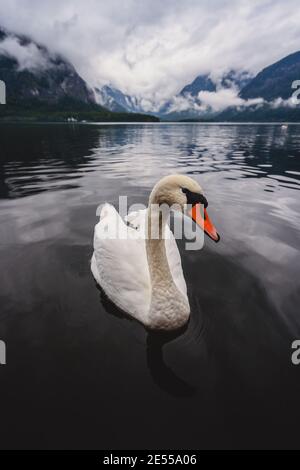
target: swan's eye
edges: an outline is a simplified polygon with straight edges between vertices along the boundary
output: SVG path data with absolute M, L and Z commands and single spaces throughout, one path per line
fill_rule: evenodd
M 197 193 L 191 191 L 186 188 L 181 188 L 183 193 L 186 194 L 187 200 L 187 204 L 193 205 L 198 204 L 203 204 L 206 209 L 208 205 L 208 204 L 207 200 L 203 194 Z

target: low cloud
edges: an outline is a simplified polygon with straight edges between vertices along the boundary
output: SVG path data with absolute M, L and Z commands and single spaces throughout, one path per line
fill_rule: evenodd
M 211 113 L 218 113 L 229 107 L 243 108 L 251 106 L 256 106 L 264 104 L 264 100 L 260 98 L 245 100 L 238 96 L 239 90 L 234 86 L 231 88 L 218 88 L 216 92 L 200 91 L 196 97 L 186 94 L 183 96 L 179 95 L 173 98 L 170 102 L 168 112 L 178 112 L 193 111 L 198 114 L 210 112 Z
M 16 59 L 20 70 L 29 69 L 46 69 L 49 65 L 48 61 L 41 49 L 40 49 L 33 43 L 26 44 L 22 44 L 17 38 L 13 36 L 9 36 L 3 40 L 0 44 L 0 53 L 7 55 Z
M 220 112 L 229 107 L 245 107 L 263 104 L 264 100 L 260 98 L 245 100 L 238 96 L 238 90 L 232 88 L 228 89 L 221 89 L 215 92 L 202 91 L 198 94 L 198 98 L 202 104 L 204 106 L 216 112 Z
M 279 97 L 271 102 L 270 101 L 270 106 L 274 109 L 285 107 L 288 108 L 294 108 L 299 106 L 299 99 L 298 101 L 295 97 L 291 96 L 290 98 L 285 100 Z

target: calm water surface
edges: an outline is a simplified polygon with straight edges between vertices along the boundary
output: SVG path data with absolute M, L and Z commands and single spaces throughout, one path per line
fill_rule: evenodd
M 300 126 L 290 126 L 286 131 L 277 125 L 211 125 L 191 124 L 123 125 L 0 125 L 0 229 L 1 283 L 0 338 L 7 343 L 7 366 L 0 366 L 0 448 L 143 448 L 154 449 L 258 447 L 300 447 L 300 368 L 291 364 L 291 342 L 300 337 L 300 267 L 299 244 L 300 220 Z M 209 202 L 210 214 L 222 238 L 218 245 L 207 239 L 203 251 L 187 252 L 180 246 L 192 311 L 191 320 L 185 332 L 173 337 L 147 333 L 141 325 L 122 316 L 96 287 L 89 269 L 97 204 L 106 201 L 117 204 L 119 195 L 128 195 L 129 203 L 146 202 L 153 184 L 162 176 L 175 172 L 191 175 L 201 183 Z

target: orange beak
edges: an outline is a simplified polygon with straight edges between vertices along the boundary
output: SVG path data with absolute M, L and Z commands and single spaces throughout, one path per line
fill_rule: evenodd
M 210 238 L 216 242 L 219 242 L 220 238 L 220 237 L 215 227 L 211 221 L 209 217 L 206 209 L 204 207 L 204 217 L 202 217 L 201 210 L 201 204 L 195 204 L 190 211 L 189 214 L 194 221 L 199 225 Z

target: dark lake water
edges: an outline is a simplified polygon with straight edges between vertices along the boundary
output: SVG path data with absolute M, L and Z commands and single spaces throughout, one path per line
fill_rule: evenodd
M 300 266 L 299 245 L 300 221 L 300 126 L 290 125 L 286 131 L 277 125 L 158 124 L 152 125 L 0 125 L 0 231 L 1 283 L 0 338 L 7 344 L 7 366 L 0 366 L 0 448 L 182 449 L 268 447 L 300 447 L 300 367 L 291 363 L 291 343 L 300 337 Z M 105 201 L 117 204 L 119 195 L 128 195 L 129 203 L 146 202 L 153 184 L 161 177 L 176 172 L 190 175 L 199 181 L 209 201 L 210 215 L 222 237 L 219 245 L 207 239 L 203 251 L 181 251 L 192 311 L 187 330 L 174 337 L 147 333 L 141 325 L 122 316 L 96 287 L 89 268 L 97 205 Z

